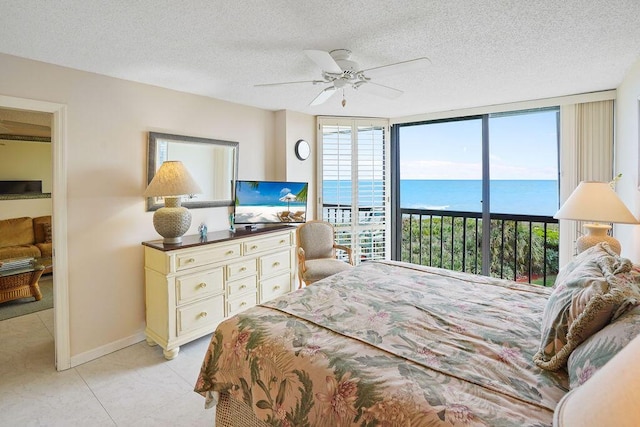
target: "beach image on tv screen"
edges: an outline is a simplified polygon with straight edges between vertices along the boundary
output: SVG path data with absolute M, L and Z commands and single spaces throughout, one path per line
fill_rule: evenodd
M 300 182 L 278 182 L 256 181 L 238 181 L 236 187 L 235 214 L 235 224 L 249 224 L 280 223 L 284 222 L 299 223 L 306 221 L 307 194 L 308 183 Z

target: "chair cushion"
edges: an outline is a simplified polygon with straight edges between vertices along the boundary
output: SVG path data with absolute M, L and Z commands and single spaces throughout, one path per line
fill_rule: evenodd
M 52 243 L 37 243 L 36 245 L 37 247 L 40 251 L 40 256 L 45 258 L 50 257 L 48 258 L 52 257 Z
M 33 219 L 29 217 L 21 217 L 19 218 L 13 218 L 0 221 L 0 248 L 21 245 L 30 245 L 34 243 Z
M 0 260 L 5 259 L 17 258 L 26 257 L 32 257 L 37 258 L 41 256 L 41 252 L 37 246 L 31 245 L 19 245 L 15 246 L 0 248 Z
M 307 260 L 305 263 L 307 269 L 305 273 L 303 273 L 303 280 L 309 284 L 325 278 L 337 273 L 350 269 L 353 266 L 340 260 L 328 258 L 330 259 Z
M 305 250 L 305 258 L 307 261 L 321 258 L 334 258 L 333 246 L 334 242 L 333 228 L 330 224 L 322 222 L 310 222 L 300 226 L 298 231 L 300 240 L 299 244 Z

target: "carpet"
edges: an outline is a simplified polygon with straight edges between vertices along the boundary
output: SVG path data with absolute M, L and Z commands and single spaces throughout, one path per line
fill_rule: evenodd
M 0 303 L 0 321 L 52 308 L 53 306 L 53 276 L 49 274 L 39 279 L 39 287 L 42 294 L 42 299 L 36 302 L 34 297 L 24 298 L 14 300 L 2 303 Z

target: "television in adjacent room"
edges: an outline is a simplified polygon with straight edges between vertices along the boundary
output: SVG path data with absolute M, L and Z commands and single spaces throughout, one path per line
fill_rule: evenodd
M 308 182 L 251 181 L 245 180 L 237 180 L 235 190 L 235 201 L 234 220 L 235 224 L 269 224 L 292 223 L 302 223 L 306 222 Z

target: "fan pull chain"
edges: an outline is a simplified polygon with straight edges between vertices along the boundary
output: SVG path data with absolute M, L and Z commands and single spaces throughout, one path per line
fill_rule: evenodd
M 343 109 L 346 105 L 346 100 L 344 94 L 344 89 L 342 90 L 343 98 L 341 103 L 343 107 Z

